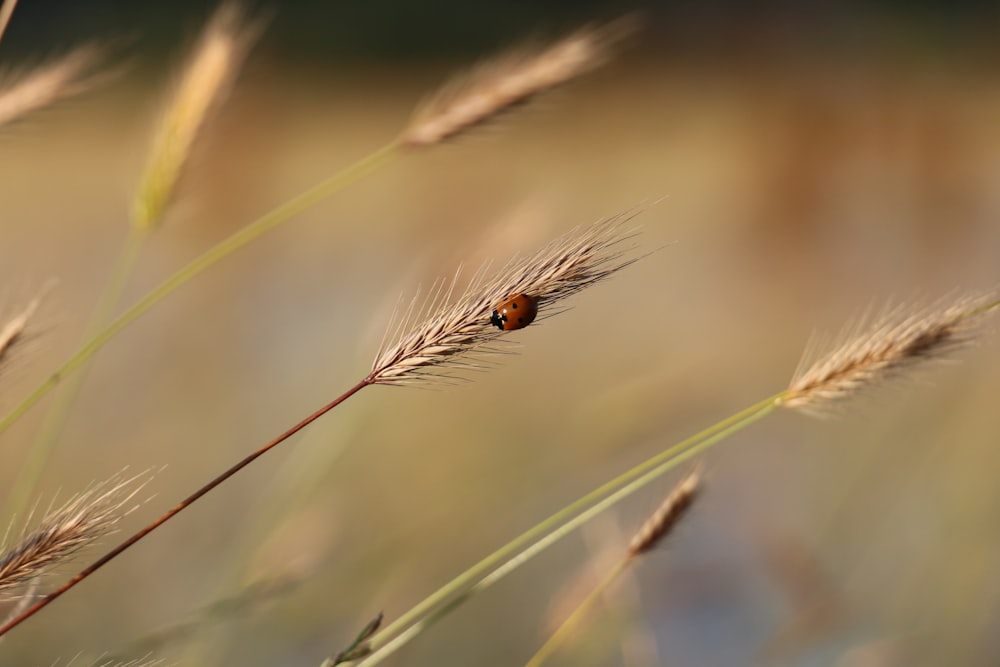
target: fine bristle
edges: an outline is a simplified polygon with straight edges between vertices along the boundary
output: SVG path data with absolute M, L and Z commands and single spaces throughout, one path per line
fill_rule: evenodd
M 702 490 L 702 483 L 700 471 L 695 470 L 682 479 L 674 488 L 671 493 L 636 533 L 629 545 L 629 555 L 634 557 L 651 550 L 661 543 L 663 539 L 672 532 L 689 510 Z
M 497 303 L 513 294 L 528 294 L 537 300 L 540 320 L 559 311 L 552 309 L 557 303 L 636 261 L 637 257 L 625 258 L 628 248 L 622 245 L 633 235 L 623 227 L 637 212 L 632 211 L 600 222 L 588 228 L 575 230 L 546 246 L 532 256 L 516 258 L 489 275 L 479 272 L 461 297 L 451 302 L 452 281 L 448 290 L 440 283 L 426 304 L 418 308 L 416 299 L 412 302 L 378 353 L 367 381 L 373 384 L 404 384 L 434 380 L 440 382 L 455 378 L 449 372 L 484 368 L 489 363 L 482 355 L 502 351 L 498 346 L 504 333 L 490 323 L 490 316 Z M 411 320 L 418 324 L 406 334 Z
M 453 138 L 481 125 L 545 92 L 564 84 L 604 64 L 611 58 L 615 46 L 634 29 L 634 19 L 628 17 L 600 27 L 583 29 L 538 52 L 530 54 L 510 54 L 474 68 L 471 73 L 449 84 L 419 109 L 400 138 L 400 144 L 407 148 L 427 147 Z
M 979 297 L 966 297 L 919 311 L 907 313 L 897 309 L 881 317 L 862 332 L 848 336 L 845 341 L 811 364 L 802 363 L 781 402 L 784 406 L 816 413 L 826 412 L 836 403 L 853 396 L 860 390 L 898 376 L 901 372 L 929 360 L 941 358 L 972 341 L 983 318 L 1000 304 L 995 294 Z

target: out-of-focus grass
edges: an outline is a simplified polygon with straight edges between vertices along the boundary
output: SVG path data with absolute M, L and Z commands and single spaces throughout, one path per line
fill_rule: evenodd
M 110 651 L 263 574 L 309 573 L 308 585 L 258 614 L 205 635 L 206 653 L 224 664 L 316 664 L 381 608 L 392 618 L 451 576 L 534 521 L 665 445 L 785 385 L 812 330 L 833 330 L 869 303 L 997 284 L 1000 135 L 995 126 L 1000 87 L 987 73 L 956 62 L 901 62 L 888 56 L 857 63 L 689 62 L 640 51 L 484 137 L 399 162 L 215 268 L 141 320 L 100 355 L 42 489 L 77 489 L 122 467 L 170 466 L 153 481 L 158 497 L 131 522 L 171 502 L 365 374 L 397 296 L 452 272 L 459 261 L 508 254 L 648 198 L 667 197 L 641 217 L 644 247 L 663 249 L 616 278 L 576 298 L 572 312 L 518 333 L 522 353 L 463 387 L 438 392 L 375 388 L 344 405 L 290 447 L 273 453 L 18 631 L 2 647 L 13 663 L 45 664 L 79 650 Z M 787 661 L 830 658 L 871 642 L 892 642 L 924 664 L 992 664 L 1000 649 L 989 640 L 997 605 L 996 465 L 998 357 L 989 341 L 920 385 L 892 391 L 845 418 L 825 424 L 789 415 L 758 427 L 710 455 L 711 493 L 662 559 L 653 558 L 637 573 L 641 613 L 671 664 L 745 664 L 761 654 Z M 55 110 L 3 137 L 0 164 L 0 285 L 61 278 L 49 302 L 45 344 L 0 395 L 8 407 L 70 351 L 127 226 L 127 203 L 139 171 L 157 93 L 124 84 L 104 94 Z M 447 69 L 408 66 L 288 73 L 276 62 L 249 74 L 196 158 L 187 193 L 141 262 L 133 296 L 244 222 L 386 141 Z M 411 645 L 412 664 L 513 664 L 541 642 L 547 606 L 589 551 L 574 537 Z M 7 488 L 41 413 L 38 409 L 1 438 L 0 488 Z M 620 509 L 627 534 L 658 501 L 658 488 Z M 567 664 L 619 662 L 612 635 Z M 255 546 L 281 523 L 280 537 Z

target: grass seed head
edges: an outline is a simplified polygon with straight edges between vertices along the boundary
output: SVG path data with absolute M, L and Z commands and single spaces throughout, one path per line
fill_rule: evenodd
M 629 549 L 629 556 L 634 557 L 640 555 L 653 549 L 665 539 L 674 529 L 688 512 L 702 490 L 701 473 L 695 470 L 682 479 L 674 488 L 670 494 L 651 516 L 646 521 L 630 542 Z
M 28 303 L 20 312 L 4 321 L 0 321 L 0 376 L 7 364 L 25 339 L 26 332 L 42 301 L 46 290 L 43 290 Z
M 121 473 L 104 482 L 99 483 L 72 498 L 59 508 L 49 511 L 34 530 L 26 530 L 20 537 L 13 540 L 6 539 L 0 555 L 0 596 L 37 578 L 69 560 L 80 551 L 102 537 L 114 531 L 121 520 L 135 508 L 131 501 L 150 479 L 150 475 L 146 473 L 127 478 Z
M 602 26 L 583 29 L 535 53 L 514 53 L 480 65 L 467 75 L 447 85 L 418 109 L 400 138 L 400 144 L 407 148 L 421 148 L 437 144 L 474 129 L 543 93 L 568 82 L 606 63 L 612 57 L 616 44 L 633 31 L 635 22 L 630 16 Z
M 133 203 L 132 223 L 142 229 L 154 228 L 161 220 L 174 194 L 195 142 L 211 111 L 219 105 L 228 92 L 249 51 L 262 29 L 261 21 L 250 21 L 237 2 L 225 2 L 217 10 L 197 44 L 172 98 L 167 106 L 154 138 L 153 145 Z
M 19 75 L 6 76 L 9 80 L 0 87 L 0 127 L 8 125 L 35 111 L 45 108 L 61 100 L 88 90 L 101 78 L 97 68 L 104 58 L 104 49 L 94 45 L 88 45 L 76 49 L 59 58 Z
M 967 296 L 915 312 L 907 312 L 897 309 L 877 319 L 871 326 L 864 329 L 860 326 L 840 344 L 810 364 L 802 363 L 781 402 L 787 407 L 820 414 L 828 412 L 835 404 L 851 397 L 869 386 L 878 385 L 928 361 L 942 358 L 973 341 L 986 316 L 1000 305 L 996 293 L 984 296 Z
M 463 294 L 453 301 L 452 296 L 456 280 L 439 282 L 422 305 L 414 299 L 383 342 L 367 380 L 370 384 L 405 384 L 453 379 L 452 371 L 484 368 L 489 363 L 484 355 L 501 352 L 502 336 L 507 334 L 490 324 L 491 313 L 498 303 L 514 294 L 530 294 L 537 302 L 539 320 L 562 311 L 556 306 L 568 297 L 598 282 L 636 261 L 637 257 L 629 257 L 626 242 L 635 235 L 624 226 L 638 212 L 632 211 L 599 222 L 587 228 L 573 230 L 530 256 L 514 258 L 498 270 L 486 265 L 478 271 Z

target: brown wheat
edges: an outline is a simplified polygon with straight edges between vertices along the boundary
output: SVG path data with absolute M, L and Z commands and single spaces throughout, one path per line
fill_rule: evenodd
M 635 557 L 655 548 L 667 535 L 671 533 L 692 506 L 702 489 L 701 471 L 695 470 L 682 479 L 674 488 L 670 494 L 651 516 L 647 520 L 631 540 L 628 551 L 629 557 Z
M 11 80 L 0 88 L 0 127 L 10 124 L 30 113 L 49 106 L 62 99 L 83 92 L 91 87 L 100 77 L 95 72 L 96 66 L 100 63 L 104 55 L 104 49 L 94 45 L 88 45 L 76 49 L 52 62 L 37 67 L 23 75 L 8 76 Z
M 31 581 L 70 559 L 82 549 L 104 536 L 115 531 L 120 521 L 137 506 L 128 504 L 150 479 L 148 472 L 127 478 L 119 474 L 75 496 L 58 508 L 48 512 L 36 529 L 26 532 L 9 546 L 5 545 L 0 554 L 0 594 L 7 593 L 19 586 Z
M 810 365 L 801 364 L 781 402 L 784 406 L 819 413 L 826 412 L 836 403 L 852 396 L 860 390 L 898 376 L 900 372 L 928 360 L 942 358 L 957 348 L 972 342 L 985 316 L 1000 306 L 996 294 L 981 296 L 968 296 L 916 312 L 907 313 L 899 309 L 881 317 L 864 332 L 851 335 L 842 343 Z
M 0 371 L 10 358 L 13 352 L 24 339 L 26 330 L 42 301 L 44 294 L 39 294 L 27 304 L 27 306 L 0 326 Z
M 262 21 L 250 21 L 237 2 L 226 2 L 220 6 L 208 24 L 185 69 L 176 91 L 161 120 L 133 205 L 132 214 L 133 224 L 143 229 L 152 227 L 159 223 L 173 196 L 196 139 L 211 110 L 220 105 L 262 28 Z
M 583 29 L 537 53 L 530 54 L 520 53 L 510 54 L 474 68 L 471 73 L 450 83 L 418 109 L 400 138 L 400 144 L 407 148 L 422 148 L 448 140 L 481 125 L 543 93 L 568 82 L 606 63 L 613 54 L 614 46 L 634 29 L 632 16 L 599 27 Z
M 637 257 L 625 258 L 628 249 L 622 244 L 633 236 L 624 226 L 637 212 L 631 211 L 599 222 L 588 228 L 575 230 L 554 241 L 531 256 L 515 258 L 495 271 L 487 264 L 477 272 L 469 286 L 458 299 L 450 300 L 458 277 L 447 283 L 439 282 L 425 303 L 418 307 L 418 300 L 414 298 L 394 329 L 393 334 L 384 340 L 366 382 L 370 384 L 404 384 L 453 378 L 449 370 L 481 369 L 487 364 L 483 354 L 500 353 L 501 337 L 508 333 L 495 328 L 490 322 L 490 315 L 499 302 L 513 294 L 531 295 L 537 300 L 540 320 L 562 311 L 554 307 L 564 299 L 588 287 L 636 261 Z M 416 321 L 414 329 L 404 334 L 411 321 Z

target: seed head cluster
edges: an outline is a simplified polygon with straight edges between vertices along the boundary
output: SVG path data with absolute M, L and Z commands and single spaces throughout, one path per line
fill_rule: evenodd
M 63 99 L 88 90 L 100 77 L 95 68 L 104 58 L 104 50 L 94 45 L 88 45 L 76 49 L 59 58 L 20 75 L 6 75 L 7 83 L 0 88 L 0 127 L 10 124 L 37 110 L 47 107 Z
M 825 413 L 835 404 L 853 396 L 860 390 L 893 378 L 923 362 L 941 358 L 972 341 L 985 317 L 1000 305 L 995 294 L 976 297 L 967 297 L 915 312 L 894 311 L 880 318 L 866 330 L 848 336 L 844 342 L 811 364 L 802 364 L 781 402 L 788 407 L 816 413 Z
M 581 30 L 539 52 L 510 54 L 474 68 L 472 72 L 448 85 L 419 108 L 400 138 L 401 145 L 407 148 L 421 148 L 441 143 L 480 126 L 544 93 L 570 81 L 606 63 L 612 56 L 616 45 L 634 29 L 632 18 L 627 17 L 603 26 Z
M 37 528 L 26 532 L 9 544 L 5 543 L 0 553 L 0 596 L 31 581 L 70 559 L 82 549 L 115 530 L 119 522 L 136 507 L 129 503 L 150 479 L 147 473 L 129 478 L 118 475 L 89 489 L 72 498 L 60 507 L 47 513 Z
M 404 384 L 453 378 L 452 370 L 481 369 L 485 363 L 484 354 L 500 352 L 501 337 L 508 333 L 497 329 L 490 322 L 492 311 L 501 301 L 514 294 L 527 294 L 537 299 L 539 320 L 561 311 L 556 306 L 566 298 L 598 282 L 636 261 L 637 257 L 629 257 L 626 241 L 634 236 L 624 226 L 636 213 L 628 212 L 599 222 L 586 229 L 577 229 L 554 241 L 531 256 L 515 258 L 497 270 L 485 265 L 476 275 L 463 295 L 452 301 L 455 280 L 446 288 L 441 282 L 422 306 L 415 298 L 380 349 L 367 380 L 371 384 Z
M 25 339 L 25 334 L 29 325 L 41 303 L 43 294 L 39 294 L 26 305 L 20 312 L 4 321 L 0 321 L 0 372 L 11 358 L 15 351 Z
M 132 216 L 133 224 L 142 229 L 152 228 L 160 222 L 172 198 L 196 140 L 211 111 L 224 99 L 262 27 L 259 21 L 249 21 L 237 3 L 225 2 L 219 8 L 207 26 L 186 68 L 160 123 L 133 203 Z
M 702 490 L 701 473 L 695 470 L 682 479 L 674 488 L 670 494 L 650 517 L 646 521 L 630 542 L 629 549 L 629 556 L 634 557 L 642 554 L 655 548 L 665 537 L 671 533 L 688 512 Z

